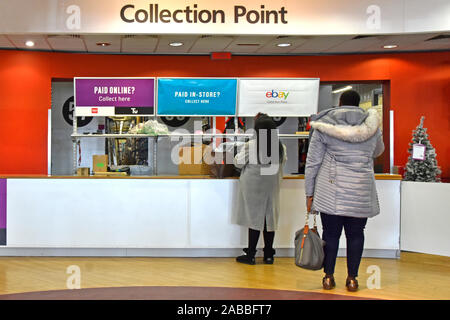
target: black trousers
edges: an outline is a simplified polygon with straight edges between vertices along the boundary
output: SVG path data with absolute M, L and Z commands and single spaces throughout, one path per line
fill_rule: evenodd
M 264 239 L 264 252 L 265 256 L 273 256 L 273 245 L 275 233 L 274 231 L 270 232 L 267 231 L 266 220 L 264 223 L 263 237 Z M 249 250 L 248 254 L 253 256 L 256 252 L 256 247 L 259 239 L 260 233 L 260 231 L 249 228 L 248 239 Z
M 348 276 L 357 277 L 360 263 L 362 256 L 364 244 L 364 229 L 367 222 L 367 218 L 360 218 L 332 215 L 321 213 L 321 218 L 323 229 L 322 239 L 326 242 L 324 249 L 325 256 L 324 263 L 324 272 L 330 275 L 334 273 L 339 244 L 339 241 L 343 228 L 347 239 L 347 266 Z

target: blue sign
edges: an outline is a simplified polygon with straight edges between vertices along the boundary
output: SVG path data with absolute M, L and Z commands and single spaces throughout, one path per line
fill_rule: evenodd
M 184 78 L 160 78 L 158 81 L 158 94 L 157 115 L 170 116 L 176 115 L 185 116 L 234 116 L 236 113 L 236 101 L 237 79 L 206 79 Z

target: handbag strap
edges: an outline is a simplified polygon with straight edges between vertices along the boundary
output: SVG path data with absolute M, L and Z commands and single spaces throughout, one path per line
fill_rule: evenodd
M 308 212 L 306 212 L 305 221 L 305 225 L 303 229 L 303 236 L 301 244 L 301 248 L 305 247 L 304 246 L 305 239 L 310 229 L 309 224 L 309 217 L 310 213 Z M 317 231 L 316 215 L 314 214 L 313 213 L 314 219 L 314 224 L 312 229 L 313 231 Z
M 314 214 L 310 213 L 311 212 L 306 212 L 305 219 L 305 230 L 307 226 L 309 230 L 309 215 L 313 215 L 314 216 L 313 225 L 313 229 L 317 229 L 317 225 L 316 216 L 318 215 Z

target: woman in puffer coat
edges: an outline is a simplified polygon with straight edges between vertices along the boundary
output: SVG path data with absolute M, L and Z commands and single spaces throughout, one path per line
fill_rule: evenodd
M 364 245 L 364 229 L 368 218 L 379 214 L 379 206 L 373 170 L 373 159 L 382 154 L 384 147 L 377 111 L 373 108 L 366 111 L 358 107 L 360 98 L 358 93 L 352 90 L 341 94 L 339 107 L 325 110 L 318 114 L 311 117 L 312 134 L 306 162 L 305 175 L 305 189 L 308 212 L 314 211 L 320 213 L 323 229 L 323 238 L 325 242 L 324 277 L 322 283 L 324 289 L 328 290 L 335 287 L 334 272 L 340 237 L 344 228 L 347 240 L 347 266 L 348 276 L 346 282 L 346 286 L 349 291 L 355 291 L 359 288 L 357 278 Z

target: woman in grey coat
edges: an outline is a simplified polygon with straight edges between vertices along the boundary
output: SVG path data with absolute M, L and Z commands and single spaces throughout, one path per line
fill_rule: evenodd
M 237 262 L 255 265 L 256 246 L 262 230 L 265 244 L 263 263 L 272 264 L 275 251 L 273 247 L 275 232 L 278 224 L 279 208 L 279 196 L 284 164 L 286 160 L 286 150 L 279 140 L 275 122 L 265 114 L 258 114 L 255 118 L 255 138 L 246 143 L 240 150 L 234 160 L 234 165 L 241 169 L 237 207 L 233 216 L 233 223 L 249 228 L 248 235 L 248 248 L 244 249 L 245 254 L 236 258 Z
M 325 247 L 323 289 L 330 289 L 335 288 L 334 271 L 341 233 L 344 228 L 347 241 L 347 266 L 348 276 L 346 282 L 346 286 L 349 291 L 356 291 L 358 287 L 357 277 L 364 244 L 364 229 L 368 218 L 379 214 L 379 206 L 373 170 L 373 159 L 382 154 L 384 147 L 377 111 L 373 108 L 366 111 L 358 107 L 360 98 L 358 93 L 352 90 L 341 94 L 339 107 L 325 110 L 318 114 L 311 117 L 312 134 L 306 162 L 305 175 L 305 191 L 307 199 L 307 207 L 308 213 L 312 210 L 321 214 Z

